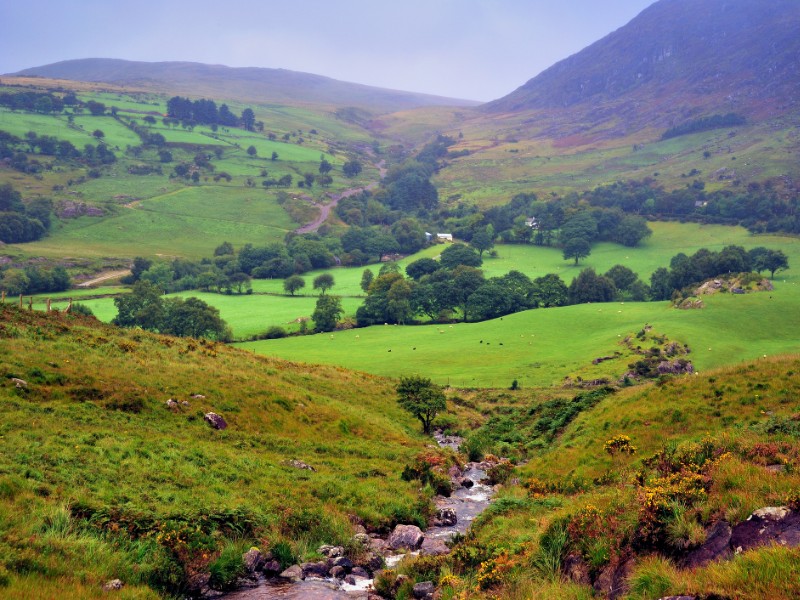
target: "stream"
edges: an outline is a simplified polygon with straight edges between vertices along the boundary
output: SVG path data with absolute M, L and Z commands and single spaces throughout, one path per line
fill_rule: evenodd
M 276 578 L 259 580 L 254 587 L 241 589 L 223 596 L 225 600 L 346 600 L 367 599 L 371 590 L 372 579 L 362 581 L 357 585 L 351 585 L 336 579 L 324 579 L 310 578 L 297 582 L 293 582 Z M 486 478 L 486 471 L 480 463 L 468 463 L 458 480 L 470 479 L 473 483 L 472 487 L 457 486 L 449 498 L 440 496 L 435 499 L 437 510 L 450 509 L 455 512 L 457 520 L 454 525 L 430 527 L 424 531 L 425 539 L 447 540 L 456 534 L 464 534 L 477 516 L 489 506 L 494 491 L 493 487 L 481 482 Z M 462 440 L 454 436 L 445 436 L 438 432 L 433 435 L 439 445 L 457 450 Z M 397 553 L 384 556 L 387 568 L 393 568 L 407 554 Z

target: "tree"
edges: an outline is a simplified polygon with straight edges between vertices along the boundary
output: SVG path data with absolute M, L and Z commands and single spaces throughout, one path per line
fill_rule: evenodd
M 345 163 L 342 168 L 343 174 L 347 177 L 354 177 L 362 172 L 362 164 L 357 160 L 352 160 Z
M 332 169 L 333 168 L 330 162 L 323 158 L 321 161 L 318 169 L 320 174 L 325 175 L 329 173 Z
M 617 264 L 604 274 L 613 281 L 617 289 L 623 291 L 628 290 L 630 287 L 638 278 L 637 274 L 629 268 L 622 265 Z
M 279 157 L 279 154 L 275 151 L 274 150 L 271 154 L 271 161 L 277 161 Z
M 646 220 L 642 217 L 635 215 L 625 215 L 613 233 L 612 240 L 629 247 L 636 247 L 642 239 L 651 235 L 652 231 L 648 226 Z
M 469 243 L 476 249 L 477 249 L 481 258 L 484 251 L 491 249 L 494 245 L 494 238 L 493 231 L 490 225 L 474 234 Z
M 396 389 L 399 406 L 420 420 L 425 434 L 430 434 L 432 423 L 438 413 L 446 409 L 446 398 L 441 387 L 433 383 L 429 379 L 414 375 L 409 377 L 402 377 Z
M 437 261 L 431 258 L 426 257 L 416 260 L 406 266 L 406 274 L 413 279 L 418 281 L 424 276 L 443 268 L 443 266 Z
M 161 333 L 183 337 L 204 338 L 223 340 L 229 337 L 229 331 L 224 320 L 222 320 L 218 309 L 195 297 L 190 297 L 185 299 L 179 298 L 171 298 L 164 301 L 164 308 L 163 321 L 159 328 Z
M 568 303 L 568 288 L 558 275 L 554 274 L 550 274 L 534 279 L 532 283 L 533 289 L 531 296 L 531 301 L 534 306 L 540 308 L 563 306 Z
M 316 331 L 321 332 L 333 331 L 337 324 L 343 313 L 340 297 L 331 295 L 321 295 L 318 299 L 312 317 L 315 324 Z
M 113 300 L 118 312 L 117 316 L 112 320 L 113 324 L 123 327 L 141 327 L 145 329 L 157 331 L 162 321 L 164 310 L 161 290 L 151 283 L 146 281 L 137 281 L 131 293 L 118 296 Z
M 321 289 L 321 295 L 324 295 L 326 291 L 334 286 L 334 278 L 331 274 L 327 273 L 322 273 L 313 280 L 313 289 Z
M 360 285 L 361 289 L 366 293 L 367 293 L 374 279 L 374 272 L 370 269 L 365 269 L 362 274 Z
M 249 131 L 253 131 L 255 123 L 255 116 L 253 110 L 249 108 L 245 108 L 241 114 L 241 118 L 242 124 L 245 129 Z
M 105 137 L 105 135 L 103 131 L 99 129 L 97 129 L 93 131 L 92 136 L 99 140 Z
M 247 149 L 247 154 L 251 157 L 255 157 L 257 154 L 257 150 L 254 145 L 250 145 Z
M 752 268 L 759 272 L 768 269 L 771 273 L 771 278 L 774 279 L 774 273 L 780 270 L 784 270 L 788 268 L 788 258 L 782 250 L 773 250 L 762 247 L 758 247 L 753 249 L 748 253 L 752 264 Z
M 568 290 L 570 304 L 577 304 L 595 302 L 609 302 L 613 300 L 616 294 L 616 289 L 613 283 L 609 278 L 597 275 L 593 269 L 584 269 L 571 283 Z
M 567 240 L 564 245 L 563 258 L 566 260 L 573 258 L 577 266 L 579 259 L 588 257 L 591 253 L 591 247 L 589 242 L 585 238 L 576 237 Z
M 478 252 L 466 245 L 461 243 L 449 245 L 441 254 L 440 261 L 443 266 L 449 269 L 453 269 L 459 265 L 463 265 L 473 267 L 478 267 L 482 265 L 482 260 Z
M 584 211 L 573 216 L 562 225 L 560 233 L 560 238 L 564 246 L 570 240 L 576 238 L 581 238 L 590 242 L 598 237 L 598 228 L 596 219 L 588 212 Z
M 292 275 L 284 280 L 283 289 L 291 295 L 294 296 L 296 292 L 305 287 L 305 280 L 301 276 L 297 275 Z

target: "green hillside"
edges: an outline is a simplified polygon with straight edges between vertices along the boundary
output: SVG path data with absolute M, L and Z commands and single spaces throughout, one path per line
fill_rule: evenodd
M 397 407 L 391 382 L 335 368 L 309 368 L 253 355 L 217 344 L 114 329 L 91 319 L 26 311 L 0 306 L 0 457 L 0 548 L 0 595 L 9 599 L 65 593 L 70 597 L 97 597 L 105 580 L 121 578 L 127 583 L 123 597 L 155 597 L 147 589 L 177 594 L 193 574 L 207 570 L 230 545 L 256 544 L 267 549 L 285 542 L 287 551 L 299 557 L 323 543 L 346 543 L 352 535 L 351 517 L 377 530 L 398 522 L 425 521 L 429 495 L 399 478 L 399 472 L 426 444 L 412 418 Z M 229 427 L 216 432 L 203 419 L 209 410 L 223 416 Z M 290 466 L 297 459 L 314 467 L 314 472 Z M 170 410 L 166 401 L 188 402 Z

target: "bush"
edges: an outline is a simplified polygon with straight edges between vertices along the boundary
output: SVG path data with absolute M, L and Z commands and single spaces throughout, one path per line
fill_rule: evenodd
M 288 334 L 284 328 L 280 326 L 270 326 L 266 331 L 264 335 L 264 339 L 277 339 L 287 337 Z

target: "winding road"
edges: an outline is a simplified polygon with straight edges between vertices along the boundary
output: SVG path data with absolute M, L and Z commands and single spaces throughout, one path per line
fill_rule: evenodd
M 320 210 L 320 214 L 313 221 L 295 229 L 295 233 L 302 234 L 316 232 L 319 228 L 328 218 L 332 209 L 336 207 L 339 201 L 343 199 L 365 191 L 369 191 L 376 188 L 380 182 L 373 182 L 364 187 L 355 188 L 346 190 L 338 194 L 329 194 L 330 201 L 326 204 L 315 204 Z M 385 160 L 382 160 L 374 166 L 378 168 L 381 180 L 385 177 L 387 170 L 385 166 Z M 310 197 L 305 196 L 306 199 L 313 202 Z

